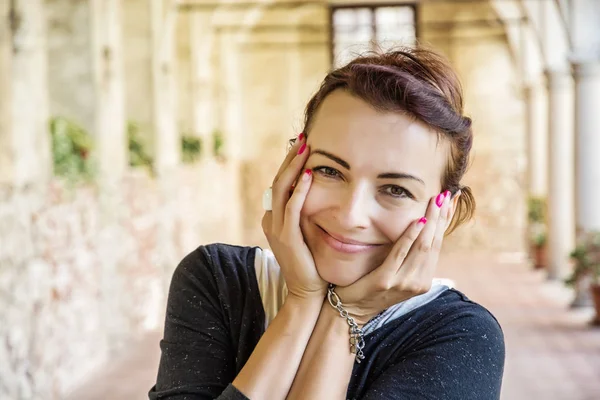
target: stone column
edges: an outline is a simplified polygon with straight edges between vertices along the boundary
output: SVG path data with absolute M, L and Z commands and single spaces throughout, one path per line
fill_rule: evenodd
M 180 135 L 177 128 L 176 88 L 174 75 L 176 58 L 175 53 L 175 33 L 177 18 L 177 4 L 168 0 L 150 0 L 150 13 L 152 45 L 152 65 L 153 99 L 155 172 L 158 178 L 158 186 L 161 208 L 158 218 L 158 241 L 161 245 L 160 250 L 156 252 L 155 264 L 163 275 L 163 296 L 167 295 L 173 270 L 178 260 L 177 250 L 175 246 L 177 209 L 178 172 L 177 168 L 180 162 L 181 156 Z
M 154 95 L 153 97 L 154 103 L 153 113 L 154 117 L 155 145 L 155 168 L 158 175 L 166 174 L 179 164 L 180 156 L 180 136 L 177 130 L 177 122 L 174 69 L 175 57 L 175 35 L 177 12 L 177 4 L 162 0 L 151 0 L 150 4 L 152 47 L 152 71 Z
M 544 89 L 541 83 L 533 82 L 524 88 L 528 145 L 528 189 L 531 196 L 545 197 L 547 193 L 548 169 L 548 156 L 547 152 L 548 148 L 547 111 L 544 95 Z
M 193 134 L 202 138 L 202 158 L 213 156 L 213 148 L 212 135 L 216 125 L 214 113 L 214 94 L 212 81 L 215 77 L 213 69 L 213 57 L 214 35 L 211 25 L 211 13 L 204 11 L 192 11 L 190 18 L 190 37 L 191 63 L 191 102 Z
M 13 171 L 13 163 L 11 125 L 11 71 L 12 42 L 11 21 L 11 16 L 9 2 L 5 1 L 0 4 L 0 184 L 7 184 L 12 181 Z
M 0 143 L 7 147 L 0 150 L 0 165 L 7 168 L 6 181 L 19 186 L 34 182 L 45 182 L 52 174 L 51 154 L 48 127 L 49 119 L 46 36 L 46 20 L 43 0 L 17 1 L 1 6 L 3 15 L 1 32 L 0 60 L 2 75 L 2 100 L 0 115 L 3 120 L 0 135 Z
M 127 145 L 125 131 L 126 120 L 122 44 L 122 8 L 121 0 L 92 0 L 91 5 L 94 77 L 96 97 L 95 124 L 95 135 L 98 151 L 99 167 L 103 176 L 115 179 L 121 176 L 128 165 L 127 158 Z
M 576 189 L 577 211 L 577 229 L 583 231 L 600 231 L 600 207 L 598 203 L 600 196 L 600 164 L 599 160 L 600 152 L 600 60 L 587 60 L 573 63 L 573 74 L 575 81 L 575 127 L 576 149 Z
M 548 147 L 548 260 L 548 279 L 562 279 L 567 272 L 568 258 L 574 246 L 575 233 L 574 198 L 574 146 L 573 123 L 573 100 L 572 79 L 570 74 L 564 70 L 546 70 L 548 93 L 548 126 L 549 130 Z
M 96 143 L 100 174 L 99 178 L 100 184 L 101 233 L 98 238 L 98 250 L 102 255 L 100 291 L 102 295 L 100 311 L 105 323 L 105 343 L 101 343 L 108 352 L 109 357 L 119 352 L 125 345 L 129 337 L 127 317 L 122 307 L 124 296 L 123 290 L 124 284 L 119 273 L 123 258 L 123 253 L 117 244 L 120 236 L 124 234 L 118 222 L 123 216 L 123 201 L 121 195 L 122 178 L 128 166 L 128 156 L 126 134 L 125 92 L 123 62 L 122 23 L 122 0 L 91 0 L 89 9 L 92 26 L 92 60 L 95 98 L 94 111 L 94 135 Z

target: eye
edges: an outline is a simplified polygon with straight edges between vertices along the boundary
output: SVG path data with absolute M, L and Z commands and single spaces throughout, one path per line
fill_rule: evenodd
M 332 178 L 337 178 L 341 176 L 340 172 L 334 168 L 326 166 L 319 166 L 312 169 L 314 173 L 315 172 L 325 177 Z
M 387 185 L 383 187 L 384 194 L 385 193 L 395 198 L 414 198 L 412 194 L 409 191 L 402 187 L 397 185 Z

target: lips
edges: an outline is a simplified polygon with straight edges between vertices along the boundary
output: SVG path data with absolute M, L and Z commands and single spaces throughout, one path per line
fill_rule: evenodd
M 354 254 L 371 250 L 381 245 L 376 244 L 370 244 L 346 238 L 330 233 L 324 229 L 317 225 L 324 241 L 326 243 L 335 250 L 344 253 L 350 253 Z

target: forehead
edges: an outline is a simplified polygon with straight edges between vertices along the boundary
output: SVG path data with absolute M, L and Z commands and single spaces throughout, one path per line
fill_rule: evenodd
M 320 149 L 328 151 L 347 161 L 353 170 L 376 173 L 389 172 L 398 172 L 409 173 L 419 177 L 425 181 L 427 186 L 439 184 L 447 159 L 447 141 L 439 138 L 437 133 L 421 122 L 405 114 L 378 111 L 361 99 L 345 91 L 337 90 L 326 97 L 314 117 L 308 139 L 311 149 Z

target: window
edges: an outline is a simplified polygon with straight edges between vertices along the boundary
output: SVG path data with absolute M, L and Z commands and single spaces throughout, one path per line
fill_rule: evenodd
M 415 8 L 414 4 L 386 5 L 377 6 L 335 6 L 331 8 L 332 39 L 332 58 L 334 69 L 346 63 L 359 54 L 377 47 L 385 49 L 400 45 L 409 45 L 414 44 L 416 37 Z

